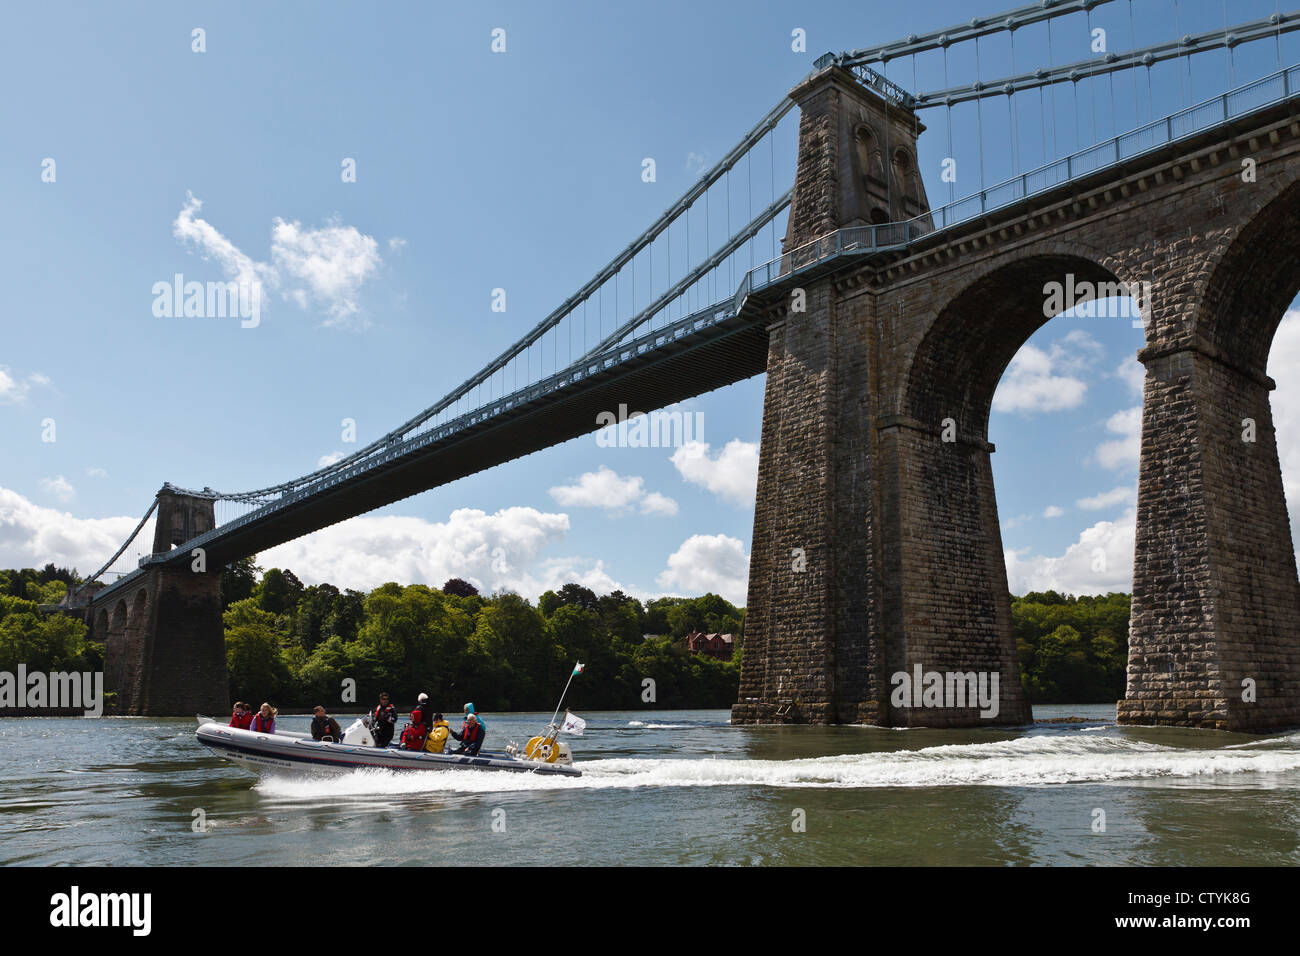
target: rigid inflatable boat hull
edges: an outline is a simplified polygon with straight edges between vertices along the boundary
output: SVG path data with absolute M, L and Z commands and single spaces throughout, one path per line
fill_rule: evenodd
M 286 772 L 349 771 L 361 769 L 412 770 L 439 770 L 474 769 L 578 777 L 582 772 L 571 766 L 516 758 L 506 753 L 482 752 L 477 756 L 406 751 L 395 747 L 382 748 L 344 743 L 314 741 L 305 735 L 281 733 L 262 734 L 210 722 L 202 724 L 196 731 L 196 740 L 216 754 L 253 770 L 277 770 Z

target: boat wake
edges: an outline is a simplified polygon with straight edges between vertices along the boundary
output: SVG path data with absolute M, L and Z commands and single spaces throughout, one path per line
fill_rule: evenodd
M 1229 784 L 1268 787 L 1295 784 L 1277 776 L 1300 771 L 1300 734 L 1214 749 L 1174 747 L 1121 737 L 1041 735 L 996 742 L 936 746 L 920 749 L 785 760 L 734 758 L 613 758 L 579 761 L 581 779 L 470 771 L 413 774 L 367 769 L 334 777 L 263 777 L 254 789 L 266 796 L 290 801 L 375 794 L 456 793 L 731 786 L 779 788 L 843 788 L 992 786 L 1011 787 L 1093 783 L 1159 783 L 1188 786 Z

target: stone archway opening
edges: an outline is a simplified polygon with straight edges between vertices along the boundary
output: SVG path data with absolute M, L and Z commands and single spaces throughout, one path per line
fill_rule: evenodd
M 1009 582 L 993 474 L 989 428 L 995 395 L 1019 352 L 1037 331 L 1067 312 L 1093 312 L 1107 321 L 1130 323 L 1111 314 L 1128 312 L 1108 297 L 1129 289 L 1114 272 L 1089 255 L 1052 252 L 1026 255 L 995 264 L 943 305 L 915 352 L 905 383 L 897 426 L 882 429 L 883 451 L 899 474 L 898 522 L 884 541 L 882 560 L 892 568 L 886 579 L 899 581 L 892 602 L 898 616 L 889 629 L 891 659 L 970 669 L 973 664 L 998 673 L 1005 691 L 1005 705 L 1029 719 L 1030 709 L 1020 683 L 1020 668 L 1012 626 Z

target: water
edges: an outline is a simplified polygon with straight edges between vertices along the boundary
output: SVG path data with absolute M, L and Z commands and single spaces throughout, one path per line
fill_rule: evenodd
M 586 712 L 587 734 L 569 739 L 584 777 L 572 779 L 472 771 L 410 774 L 371 771 L 328 777 L 259 777 L 211 755 L 194 741 L 194 720 L 37 718 L 0 720 L 0 863 L 96 865 L 608 864 L 957 865 L 972 864 L 1271 865 L 1300 863 L 1300 734 L 1259 737 L 1187 730 L 1117 728 L 1112 706 L 1036 707 L 1037 718 L 1078 715 L 1087 723 L 1040 723 L 1027 730 L 885 730 L 861 727 L 730 727 L 726 711 Z M 546 723 L 549 714 L 488 715 L 489 747 L 524 739 Z M 281 719 L 286 729 L 306 730 L 306 717 Z M 202 810 L 210 829 L 194 833 L 195 810 Z M 1093 832 L 1097 809 L 1105 813 L 1105 832 Z

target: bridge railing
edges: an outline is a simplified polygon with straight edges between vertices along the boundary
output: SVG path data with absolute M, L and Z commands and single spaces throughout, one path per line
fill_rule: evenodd
M 1100 143 L 930 211 L 936 229 L 942 229 L 1006 206 L 1074 179 L 1087 175 L 1262 108 L 1281 102 L 1294 96 L 1300 76 L 1300 66 L 1293 66 L 1216 97 L 1191 106 Z

